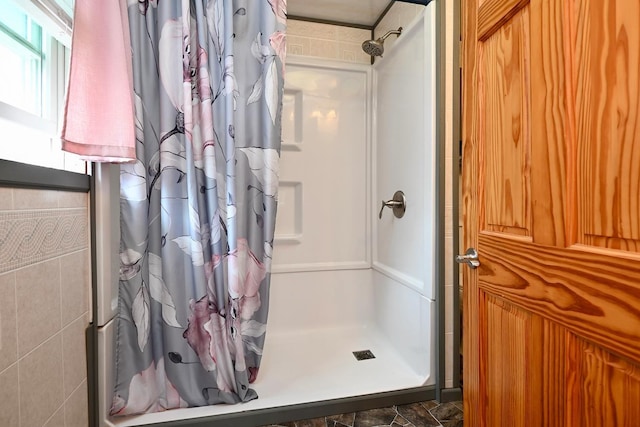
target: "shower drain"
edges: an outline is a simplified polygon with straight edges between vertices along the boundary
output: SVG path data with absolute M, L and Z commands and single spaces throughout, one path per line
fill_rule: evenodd
M 364 350 L 360 351 L 354 351 L 352 352 L 355 358 L 359 361 L 375 358 L 374 354 L 369 350 Z

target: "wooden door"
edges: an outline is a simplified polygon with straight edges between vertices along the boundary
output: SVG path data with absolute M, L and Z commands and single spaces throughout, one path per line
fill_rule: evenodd
M 464 390 L 466 426 L 508 427 L 559 426 L 640 426 L 640 2 L 636 0 L 463 0 L 463 192 L 465 246 L 477 248 L 481 265 L 478 269 L 465 268 L 464 327 Z

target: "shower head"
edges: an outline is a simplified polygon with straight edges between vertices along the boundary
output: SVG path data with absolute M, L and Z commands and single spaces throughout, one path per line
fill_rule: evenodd
M 364 52 L 371 56 L 381 56 L 384 52 L 384 42 L 386 38 L 393 34 L 399 36 L 402 31 L 402 27 L 399 27 L 398 30 L 393 30 L 389 31 L 381 37 L 375 40 L 368 40 L 362 43 L 362 48 Z
M 365 53 L 371 56 L 382 56 L 384 49 L 383 41 L 380 39 L 376 40 L 368 40 L 362 43 L 362 48 Z

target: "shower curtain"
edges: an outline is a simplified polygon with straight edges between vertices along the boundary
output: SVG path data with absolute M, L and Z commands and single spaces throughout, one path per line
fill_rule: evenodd
M 128 14 L 132 52 L 137 160 L 121 167 L 121 259 L 116 341 L 116 379 L 111 415 L 123 415 L 160 411 L 173 408 L 244 402 L 258 397 L 250 385 L 256 378 L 262 353 L 267 318 L 269 279 L 276 211 L 287 0 L 128 0 Z

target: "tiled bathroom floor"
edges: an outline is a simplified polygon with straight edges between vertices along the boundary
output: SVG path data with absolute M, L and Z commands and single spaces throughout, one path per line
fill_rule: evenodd
M 425 427 L 430 426 L 463 427 L 463 417 L 462 402 L 452 402 L 440 404 L 434 401 L 426 401 L 418 403 L 375 409 L 360 412 L 337 415 L 272 425 L 262 427 Z

